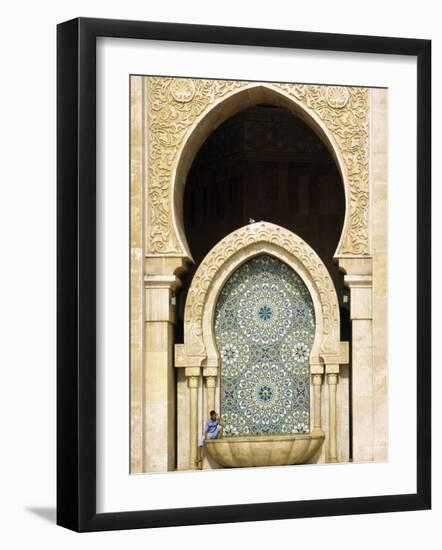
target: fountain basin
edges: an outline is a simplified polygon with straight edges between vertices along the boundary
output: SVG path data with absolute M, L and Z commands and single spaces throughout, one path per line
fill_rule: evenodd
M 226 467 L 256 467 L 289 465 L 306 463 L 320 448 L 324 440 L 324 433 L 319 431 L 306 434 L 293 434 L 257 436 L 224 437 L 220 439 L 206 440 L 205 445 L 208 454 L 220 465 Z

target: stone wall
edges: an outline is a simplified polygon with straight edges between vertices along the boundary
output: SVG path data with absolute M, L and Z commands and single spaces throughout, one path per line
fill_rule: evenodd
M 350 377 L 352 384 L 353 460 L 385 460 L 387 450 L 387 407 L 386 403 L 387 369 L 386 313 L 387 295 L 386 248 L 387 214 L 386 91 L 332 86 L 168 78 L 164 77 L 131 77 L 131 472 L 164 471 L 187 466 L 177 452 L 176 428 L 183 427 L 183 419 L 176 410 L 196 403 L 203 415 L 203 399 L 214 402 L 218 399 L 216 373 L 211 373 L 209 364 L 174 370 L 175 320 L 175 292 L 182 283 L 184 271 L 192 260 L 187 244 L 183 215 L 184 185 L 193 160 L 202 143 L 225 120 L 242 110 L 263 103 L 285 108 L 305 121 L 321 139 L 337 164 L 344 185 L 346 208 L 343 229 L 334 257 L 345 274 L 345 281 L 349 289 L 353 336 L 350 373 L 339 376 L 339 360 L 334 370 L 334 359 L 325 355 L 321 360 L 330 366 L 324 376 L 330 385 L 321 402 L 323 413 L 336 398 L 337 460 L 348 460 L 340 442 L 348 431 L 348 406 L 344 399 Z M 205 368 L 206 376 L 216 383 L 203 388 L 194 368 Z M 156 427 L 152 432 L 152 412 L 154 410 Z M 190 446 L 188 440 L 181 442 L 183 447 Z

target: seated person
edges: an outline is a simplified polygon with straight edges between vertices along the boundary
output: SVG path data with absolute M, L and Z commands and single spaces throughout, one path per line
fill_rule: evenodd
M 199 437 L 198 442 L 197 466 L 201 468 L 202 466 L 203 450 L 204 442 L 206 438 L 211 439 L 215 439 L 223 437 L 223 427 L 224 427 L 217 414 L 213 409 L 210 413 L 210 418 L 206 420 L 205 427 L 205 433 Z

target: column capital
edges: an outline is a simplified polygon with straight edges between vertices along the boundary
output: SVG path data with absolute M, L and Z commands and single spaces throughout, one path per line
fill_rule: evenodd
M 324 366 L 322 362 L 311 362 L 310 360 L 309 370 L 310 368 L 310 373 L 311 375 L 318 374 L 323 374 L 324 372 Z
M 174 290 L 181 286 L 181 281 L 176 275 L 162 274 L 154 274 L 150 275 L 144 275 L 144 288 L 163 289 L 169 289 Z
M 206 387 L 211 388 L 215 388 L 216 386 L 216 377 L 214 376 L 205 376 Z
M 338 381 L 338 374 L 336 373 L 331 373 L 327 374 L 327 379 L 328 385 L 336 385 Z
M 321 355 L 325 365 L 325 373 L 335 373 L 339 374 L 340 369 L 340 365 L 345 365 L 349 363 L 349 343 L 341 341 L 339 344 L 339 354 L 327 354 Z
M 219 373 L 218 367 L 210 366 L 204 366 L 203 371 L 203 376 L 206 377 L 217 377 Z
M 186 259 L 181 256 L 172 256 L 150 255 L 147 254 L 144 259 L 144 272 L 147 277 L 154 277 L 159 276 L 172 277 L 179 281 L 179 277 L 187 270 L 189 263 Z
M 372 288 L 372 275 L 356 274 L 352 274 L 350 275 L 344 275 L 344 283 L 346 287 L 350 289 L 357 288 Z
M 203 362 L 206 358 L 205 353 L 204 355 L 194 354 L 190 353 L 185 344 L 175 344 L 174 350 L 175 352 L 175 359 L 174 366 L 177 368 L 198 368 L 198 369 L 202 366 Z
M 338 261 L 339 263 L 339 269 L 344 272 L 348 276 L 354 276 L 359 275 L 364 276 L 368 275 L 371 276 L 372 272 L 372 258 L 369 256 L 356 256 L 354 257 L 340 257 Z
M 195 376 L 199 377 L 201 373 L 201 371 L 200 367 L 186 367 L 184 372 L 186 377 L 190 377 Z
M 189 389 L 190 388 L 197 389 L 199 385 L 199 376 L 193 375 L 189 375 L 191 376 L 187 376 L 187 381 Z
M 312 377 L 312 381 L 313 385 L 321 385 L 322 383 L 322 374 L 313 374 Z
M 371 275 L 358 275 L 348 275 L 344 276 L 344 285 L 350 289 L 350 316 L 351 320 L 363 320 L 372 319 L 372 314 L 373 284 Z

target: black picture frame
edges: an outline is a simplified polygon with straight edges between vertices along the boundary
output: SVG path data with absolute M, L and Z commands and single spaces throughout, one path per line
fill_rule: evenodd
M 57 290 L 57 524 L 79 532 L 186 525 L 419 510 L 429 509 L 431 504 L 431 192 L 431 40 L 347 35 L 248 28 L 82 18 L 58 24 L 57 31 Z M 404 55 L 417 57 L 417 359 L 417 450 L 416 493 L 366 497 L 266 503 L 107 513 L 96 513 L 96 253 L 96 37 L 108 37 L 291 48 L 331 51 Z

